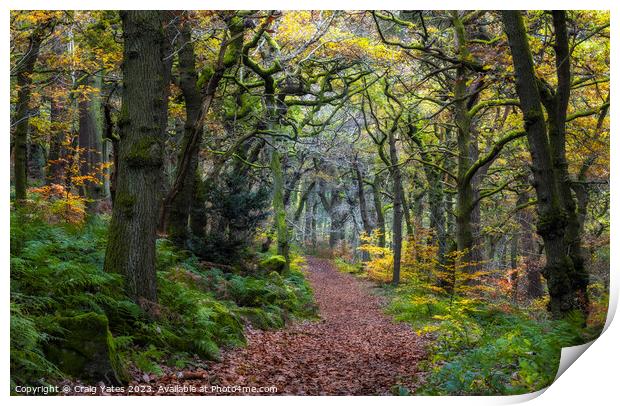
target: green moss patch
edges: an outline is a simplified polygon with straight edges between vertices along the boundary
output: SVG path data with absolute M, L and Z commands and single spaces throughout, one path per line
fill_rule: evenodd
M 279 273 L 283 272 L 286 266 L 286 260 L 284 256 L 280 255 L 273 255 L 259 262 L 259 268 L 268 272 L 275 272 Z
M 108 326 L 107 316 L 91 312 L 72 317 L 59 317 L 57 321 L 63 332 L 59 338 L 49 342 L 46 349 L 47 358 L 56 364 L 60 370 L 71 376 L 78 377 L 95 382 L 103 381 L 108 384 L 123 384 L 129 382 L 129 377 L 117 352 L 113 338 Z

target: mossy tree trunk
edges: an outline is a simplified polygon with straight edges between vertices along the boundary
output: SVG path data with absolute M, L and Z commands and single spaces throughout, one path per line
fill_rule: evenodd
M 288 178 L 288 182 L 286 182 L 285 187 L 283 199 L 286 208 L 288 206 L 292 195 L 296 188 L 303 174 L 303 169 L 304 159 L 305 158 L 301 157 L 299 167 L 294 169 L 290 176 L 285 176 Z
M 353 163 L 353 169 L 355 176 L 357 184 L 357 191 L 359 203 L 359 207 L 362 223 L 363 231 L 368 237 L 372 234 L 373 228 L 370 218 L 368 210 L 365 191 L 364 190 L 364 180 L 361 168 L 357 161 L 357 156 Z M 363 262 L 366 262 L 370 260 L 370 254 L 366 251 L 362 251 L 361 257 Z
M 104 139 L 106 140 L 109 150 L 106 159 L 107 161 L 112 163 L 112 166 L 107 169 L 107 174 L 109 177 L 108 183 L 106 187 L 108 194 L 109 192 L 110 201 L 113 207 L 115 198 L 119 164 L 119 139 L 114 130 L 115 126 L 112 119 L 110 103 L 106 102 L 103 106 L 103 113 L 104 122 L 103 126 L 104 130 Z
M 282 166 L 282 156 L 280 152 L 277 148 L 277 139 L 272 137 L 272 145 L 269 151 L 270 158 L 269 163 L 272 179 L 272 205 L 274 212 L 274 224 L 273 226 L 275 230 L 278 254 L 284 256 L 286 261 L 285 272 L 288 272 L 290 263 L 290 250 L 288 226 L 286 220 L 286 211 L 284 174 Z M 276 124 L 278 114 L 275 99 L 273 96 L 275 92 L 275 82 L 271 75 L 265 75 L 266 85 L 265 89 L 266 97 L 266 125 L 268 133 L 273 131 Z M 262 246 L 262 252 L 268 251 L 271 242 L 269 236 Z
M 157 301 L 157 292 L 155 258 L 155 247 L 162 178 L 163 152 L 166 125 L 167 85 L 164 61 L 164 34 L 162 26 L 162 11 L 121 11 L 124 42 L 122 109 L 118 125 L 120 134 L 117 184 L 104 266 L 105 271 L 123 274 L 125 278 L 126 293 L 148 311 L 151 304 Z
M 584 268 L 580 247 L 578 225 L 573 197 L 567 191 L 568 180 L 565 164 L 565 141 L 564 137 L 566 113 L 570 88 L 570 71 L 565 16 L 565 12 L 553 12 L 555 34 L 556 68 L 558 76 L 558 87 L 555 91 L 539 84 L 522 17 L 519 11 L 503 11 L 502 16 L 510 45 L 515 71 L 517 92 L 524 117 L 532 163 L 532 169 L 537 197 L 538 219 L 537 230 L 543 239 L 547 261 L 542 274 L 547 281 L 550 297 L 548 308 L 555 317 L 562 317 L 574 310 L 578 310 L 587 315 L 588 300 L 587 293 L 588 275 Z M 549 116 L 548 123 L 542 110 L 544 101 Z
M 428 172 L 433 172 L 428 179 L 430 187 L 429 192 L 430 226 L 434 231 L 433 239 L 434 239 L 438 246 L 438 263 L 443 265 L 445 257 L 447 245 L 446 228 L 446 212 L 443 188 L 441 182 L 442 178 L 440 174 L 433 171 Z
M 399 124 L 403 111 L 403 105 L 394 94 L 390 91 L 390 85 L 386 80 L 384 88 L 384 92 L 386 97 L 390 102 L 393 101 L 399 106 L 398 110 L 391 106 L 394 113 L 390 118 L 390 126 L 384 130 L 380 126 L 379 121 L 371 108 L 372 116 L 376 124 L 377 132 L 371 137 L 376 146 L 379 157 L 387 167 L 392 183 L 393 194 L 392 199 L 393 207 L 392 240 L 393 262 L 393 276 L 392 281 L 393 285 L 397 285 L 400 281 L 400 276 L 402 241 L 402 226 L 403 216 L 407 217 L 403 210 L 408 210 L 406 205 L 404 191 L 402 175 L 399 163 L 395 135 L 399 129 Z M 407 219 L 407 226 L 408 233 L 412 234 L 412 229 L 411 220 Z M 388 155 L 385 151 L 384 148 L 386 141 L 388 145 Z M 367 123 L 366 128 L 370 135 L 370 132 Z
M 409 202 L 407 197 L 404 191 L 404 186 L 401 178 L 401 185 L 400 187 L 402 191 L 402 205 L 403 217 L 405 221 L 406 231 L 406 236 L 414 236 L 414 225 L 413 221 L 411 217 L 411 202 Z M 415 203 L 415 200 L 412 202 Z
M 471 73 L 465 64 L 459 64 L 456 70 L 456 78 L 454 84 L 454 116 L 457 129 L 457 143 L 458 149 L 456 189 L 456 233 L 457 249 L 463 252 L 462 262 L 465 266 L 464 269 L 473 271 L 476 267 L 477 258 L 474 252 L 474 232 L 472 224 L 472 217 L 475 203 L 474 199 L 475 193 L 473 186 L 473 176 L 466 176 L 472 164 L 472 151 L 475 140 L 471 129 L 472 121 L 468 113 L 469 93 L 467 84 L 471 77 Z M 456 11 L 451 14 L 455 33 L 455 44 L 461 61 L 467 60 L 472 57 L 467 47 L 465 29 Z
M 570 273 L 572 289 L 577 299 L 577 306 L 583 311 L 587 313 L 588 303 L 587 287 L 589 280 L 582 251 L 581 236 L 581 230 L 577 205 L 572 193 L 572 181 L 568 171 L 568 163 L 566 157 L 566 127 L 567 111 L 570 97 L 571 79 L 569 41 L 567 29 L 566 11 L 552 11 L 552 17 L 555 34 L 555 42 L 554 46 L 556 67 L 557 85 L 555 91 L 541 93 L 543 105 L 547 111 L 548 131 L 552 158 L 560 196 L 560 202 L 566 215 L 566 230 L 564 236 L 564 241 L 573 268 Z
M 304 192 L 299 195 L 297 207 L 294 214 L 294 222 L 298 222 L 304 209 L 307 205 L 309 201 L 309 197 L 313 192 L 315 184 L 315 181 L 306 181 L 303 187 Z
M 243 44 L 241 53 L 243 64 L 250 69 L 263 80 L 264 84 L 265 117 L 263 125 L 266 133 L 272 135 L 277 128 L 280 114 L 283 112 L 282 107 L 283 99 L 276 99 L 277 84 L 274 75 L 283 70 L 278 54 L 274 54 L 273 61 L 269 67 L 263 67 L 250 57 L 250 50 L 256 48 L 262 35 L 272 22 L 271 18 L 263 23 L 248 42 Z M 286 210 L 281 152 L 277 150 L 277 136 L 271 135 L 270 160 L 270 166 L 272 178 L 274 221 L 279 254 L 284 256 L 286 260 L 285 271 L 288 271 L 290 262 L 289 251 L 289 237 L 288 226 L 286 222 Z M 238 24 L 242 27 L 244 22 L 240 14 L 231 19 L 231 23 Z M 271 241 L 268 237 L 262 246 L 262 250 L 268 249 Z M 276 42 L 271 40 L 272 50 L 279 50 Z M 277 97 L 285 97 L 284 94 Z
M 464 270 L 475 271 L 480 267 L 482 258 L 480 246 L 480 200 L 491 196 L 503 190 L 508 184 L 501 185 L 494 189 L 480 193 L 479 186 L 489 167 L 507 144 L 525 135 L 523 131 L 509 131 L 492 144 L 484 154 L 479 153 L 476 124 L 476 115 L 489 106 L 516 105 L 519 101 L 512 99 L 503 99 L 479 101 L 481 91 L 485 86 L 485 76 L 480 72 L 484 72 L 468 47 L 469 43 L 464 23 L 458 11 L 451 11 L 454 32 L 455 46 L 457 50 L 459 63 L 456 68 L 455 80 L 453 85 L 454 99 L 454 117 L 456 126 L 458 153 L 456 173 L 455 177 L 457 193 L 455 217 L 456 217 L 456 231 L 457 249 L 463 252 L 461 263 Z

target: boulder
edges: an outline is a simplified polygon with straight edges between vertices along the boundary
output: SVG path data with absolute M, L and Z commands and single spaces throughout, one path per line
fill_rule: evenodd
M 63 331 L 58 340 L 51 340 L 46 351 L 48 359 L 58 366 L 60 370 L 71 376 L 93 382 L 103 382 L 109 385 L 120 385 L 129 382 L 129 377 L 116 350 L 114 340 L 109 330 L 108 318 L 104 315 L 92 312 L 70 317 L 59 317 L 57 320 Z

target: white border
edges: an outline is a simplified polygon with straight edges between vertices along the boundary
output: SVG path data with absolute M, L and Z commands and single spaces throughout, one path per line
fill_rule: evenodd
M 5 163 L 0 167 L 0 175 L 4 183 L 0 188 L 0 227 L 4 232 L 1 237 L 1 259 L 6 278 L 2 287 L 2 303 L 8 303 L 10 289 L 8 281 L 9 267 L 9 172 L 10 160 L 8 154 L 9 102 L 9 59 L 9 9 L 172 9 L 395 9 L 462 9 L 464 5 L 469 9 L 503 9 L 507 8 L 530 9 L 604 9 L 612 11 L 611 29 L 613 38 L 618 38 L 617 25 L 615 19 L 619 5 L 611 1 L 541 1 L 523 0 L 517 3 L 500 3 L 488 1 L 472 0 L 464 4 L 462 0 L 442 0 L 422 3 L 386 0 L 380 1 L 354 0 L 300 2 L 282 1 L 249 1 L 245 0 L 215 1 L 178 0 L 174 1 L 152 0 L 148 2 L 109 0 L 104 2 L 88 0 L 67 0 L 53 4 L 48 0 L 10 0 L 3 3 L 0 16 L 0 26 L 5 37 L 1 44 L 4 58 L 0 73 L 0 94 L 1 126 L 4 139 L 2 145 Z M 555 404 L 611 404 L 610 400 L 618 397 L 618 379 L 620 331 L 618 323 L 610 324 L 618 302 L 618 269 L 620 264 L 615 253 L 619 248 L 619 239 L 611 237 L 611 294 L 607 330 L 550 388 L 537 393 L 511 397 L 427 397 L 377 398 L 373 397 L 321 398 L 318 401 L 329 403 L 352 400 L 357 403 L 376 401 L 400 404 L 433 404 L 486 405 L 520 403 L 531 399 L 532 405 Z M 254 397 L 250 399 L 237 397 L 185 397 L 182 401 L 187 404 L 239 404 L 266 405 L 298 403 L 309 404 L 318 400 L 314 397 Z M 1 315 L 4 328 L 0 338 L 5 351 L 0 352 L 3 368 L 2 372 L 4 396 L 9 396 L 9 313 L 5 307 Z M 616 236 L 619 210 L 615 204 L 618 200 L 615 194 L 619 165 L 617 159 L 611 159 L 611 235 Z M 114 397 L 115 402 L 134 405 L 143 401 L 155 404 L 169 403 L 173 399 L 157 397 L 128 397 Z M 85 398 L 46 397 L 43 401 L 49 404 L 61 404 L 83 402 Z M 612 134 L 618 134 L 617 118 L 613 105 L 610 111 Z M 619 156 L 619 145 L 614 135 L 611 139 L 611 156 Z M 612 49 L 612 73 L 618 65 L 618 54 L 614 45 Z M 95 397 L 87 400 L 95 404 L 108 403 L 109 397 Z M 20 403 L 30 402 L 33 398 L 11 397 L 9 402 Z M 611 83 L 612 93 L 617 87 L 615 79 Z

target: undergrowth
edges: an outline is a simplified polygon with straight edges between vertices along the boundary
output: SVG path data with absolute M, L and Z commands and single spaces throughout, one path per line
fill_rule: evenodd
M 360 265 L 349 263 L 351 262 L 346 261 L 338 257 L 334 259 L 334 263 L 340 272 L 342 272 L 357 275 L 363 275 L 364 273 L 363 269 Z
M 398 289 L 383 283 L 378 284 L 378 293 L 389 297 L 390 303 L 386 310 L 396 321 L 409 323 L 420 336 L 427 338 L 429 356 L 419 367 L 425 372 L 423 384 L 415 393 L 423 395 L 507 395 L 533 392 L 549 386 L 553 381 L 557 372 L 562 347 L 577 345 L 595 338 L 601 327 L 592 325 L 582 329 L 583 320 L 578 315 L 562 320 L 553 320 L 546 314 L 544 300 L 535 301 L 529 306 L 520 308 L 505 300 L 486 300 L 465 295 L 447 295 L 427 289 L 426 285 L 413 282 L 404 282 Z M 356 265 L 336 258 L 335 262 L 341 272 L 354 273 L 361 277 L 369 277 Z
M 394 297 L 387 311 L 398 321 L 409 323 L 421 335 L 425 335 L 429 340 L 429 357 L 425 368 L 429 373 L 424 384 L 417 394 L 436 395 L 507 395 L 533 392 L 549 386 L 553 382 L 559 364 L 560 348 L 580 344 L 591 337 L 580 327 L 582 320 L 577 316 L 563 320 L 552 320 L 537 310 L 521 310 L 504 303 L 493 303 L 460 297 L 453 298 L 424 294 L 409 286 L 403 286 L 392 293 Z
M 245 345 L 244 326 L 248 324 L 264 329 L 281 327 L 291 318 L 311 317 L 315 311 L 312 301 L 312 293 L 300 270 L 300 259 L 296 257 L 290 272 L 284 275 L 259 269 L 250 272 L 228 268 L 224 271 L 213 264 L 205 264 L 187 251 L 180 251 L 166 240 L 157 240 L 158 303 L 149 316 L 123 293 L 123 276 L 102 272 L 107 234 L 107 218 L 96 216 L 83 224 L 59 223 L 51 225 L 41 217 L 18 210 L 11 213 L 11 387 L 39 382 L 53 382 L 66 377 L 46 356 L 46 348 L 55 345 L 62 331 L 58 321 L 60 317 L 73 316 L 93 312 L 107 317 L 116 348 L 124 364 L 132 364 L 140 370 L 148 373 L 161 374 L 161 363 L 183 368 L 197 356 L 203 359 L 218 359 L 222 348 Z

